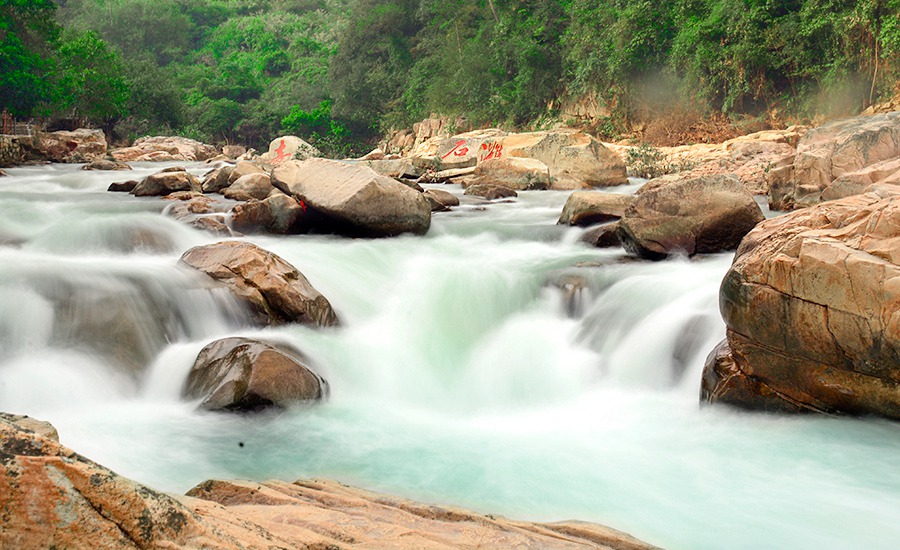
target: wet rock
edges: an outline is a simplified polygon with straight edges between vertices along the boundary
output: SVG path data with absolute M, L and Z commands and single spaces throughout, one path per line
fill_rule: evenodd
M 686 179 L 675 176 L 666 178 L 662 184 L 656 184 L 657 180 L 651 180 L 628 207 L 619 222 L 618 235 L 626 250 L 643 258 L 658 259 L 674 253 L 693 254 L 718 252 L 736 249 L 742 238 L 764 217 L 754 199 L 734 176 L 719 175 Z
M 132 170 L 131 166 L 126 163 L 104 159 L 94 160 L 82 167 L 82 170 L 94 170 L 109 171 Z
M 245 242 L 228 241 L 189 249 L 182 257 L 180 263 L 205 273 L 226 286 L 247 305 L 260 325 L 288 323 L 292 322 L 328 326 L 338 324 L 337 318 L 328 300 L 311 285 L 304 275 L 277 255 Z
M 418 234 L 425 234 L 430 226 L 431 210 L 429 202 L 418 192 L 393 179 L 382 176 L 367 167 L 323 159 L 314 158 L 304 161 L 285 161 L 272 171 L 272 182 L 275 187 L 301 201 L 311 210 L 321 217 L 322 222 L 317 229 L 355 236 L 379 237 L 396 235 L 407 232 Z
M 431 205 L 432 210 L 433 212 L 442 211 L 447 211 L 454 207 L 459 206 L 460 202 L 458 198 L 453 194 L 447 191 L 436 189 L 429 189 L 424 191 L 424 195 Z
M 621 246 L 621 242 L 617 233 L 618 227 L 618 222 L 609 222 L 586 230 L 579 239 L 579 241 L 597 248 L 615 248 Z
M 178 167 L 174 167 L 148 176 L 142 180 L 132 189 L 131 193 L 136 196 L 164 196 L 177 191 L 201 191 L 200 182 L 191 174 Z
M 245 201 L 253 199 L 262 200 L 266 198 L 274 189 L 271 183 L 269 174 L 263 173 L 253 173 L 239 177 L 228 187 L 221 191 L 226 198 L 234 200 Z
M 226 338 L 210 343 L 201 350 L 189 374 L 182 391 L 183 398 L 202 400 L 199 407 L 203 409 L 249 412 L 269 408 L 286 408 L 307 402 L 318 400 L 327 396 L 327 383 L 308 367 L 308 362 L 299 351 L 284 345 L 273 345 L 262 341 L 243 338 Z
M 721 286 L 720 307 L 726 325 L 733 366 L 710 366 L 704 378 L 706 400 L 748 406 L 745 394 L 772 393 L 799 408 L 824 412 L 882 416 L 900 420 L 900 312 L 900 294 L 896 290 L 900 274 L 900 186 L 878 186 L 868 193 L 825 203 L 765 221 L 745 237 Z M 729 371 L 764 389 L 732 390 Z
M 513 197 L 517 197 L 518 195 L 516 191 L 507 187 L 498 185 L 477 184 L 467 187 L 464 192 L 464 195 L 477 196 L 490 200 L 494 200 Z
M 634 201 L 634 196 L 630 195 L 616 194 L 593 191 L 577 191 L 570 194 L 568 198 L 557 223 L 559 224 L 585 226 L 612 221 L 616 221 L 622 217 L 626 209 Z
M 122 192 L 131 193 L 138 184 L 139 182 L 135 180 L 129 180 L 122 182 L 114 182 L 109 185 L 107 191 L 112 192 Z

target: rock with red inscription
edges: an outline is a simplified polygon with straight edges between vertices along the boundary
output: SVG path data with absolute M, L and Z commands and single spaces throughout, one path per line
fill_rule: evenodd
M 257 161 L 262 164 L 273 166 L 277 166 L 288 160 L 304 160 L 316 157 L 321 157 L 322 153 L 313 146 L 298 137 L 297 136 L 282 136 L 273 140 L 270 144 L 268 152 L 258 157 Z

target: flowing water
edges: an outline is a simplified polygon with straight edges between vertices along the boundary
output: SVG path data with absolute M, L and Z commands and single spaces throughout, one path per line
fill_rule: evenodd
M 160 214 L 166 202 L 104 192 L 110 181 L 138 178 L 161 167 L 141 164 L 133 173 L 92 173 L 69 166 L 16 168 L 0 181 L 0 410 L 46 418 L 58 427 L 63 443 L 124 475 L 165 491 L 182 492 L 207 478 L 284 479 L 321 476 L 417 499 L 531 520 L 585 519 L 606 524 L 667 548 L 894 548 L 900 538 L 900 426 L 885 421 L 763 415 L 698 406 L 699 378 L 705 356 L 725 334 L 717 309 L 718 285 L 732 258 L 724 255 L 652 263 L 627 260 L 622 252 L 592 249 L 578 243 L 578 230 L 554 225 L 567 194 L 559 192 L 525 192 L 517 201 L 485 205 L 473 203 L 435 216 L 428 236 L 359 241 L 320 236 L 250 238 L 298 267 L 334 305 L 343 326 L 326 330 L 295 326 L 261 330 L 249 328 L 230 296 L 176 265 L 185 249 L 217 240 Z M 179 398 L 182 383 L 201 347 L 215 339 L 235 334 L 288 341 L 305 352 L 332 387 L 329 401 L 312 407 L 259 416 L 200 413 Z

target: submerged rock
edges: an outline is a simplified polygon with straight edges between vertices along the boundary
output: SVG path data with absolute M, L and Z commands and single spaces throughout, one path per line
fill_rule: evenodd
M 180 263 L 202 272 L 225 285 L 249 307 L 261 325 L 289 323 L 293 322 L 326 326 L 338 324 L 338 320 L 328 300 L 313 287 L 302 273 L 278 256 L 248 242 L 227 241 L 209 245 L 196 247 L 189 250 L 181 257 Z
M 454 207 L 459 206 L 460 202 L 458 198 L 450 192 L 438 189 L 429 189 L 424 191 L 424 195 L 431 205 L 432 212 L 447 211 Z
M 734 176 L 717 175 L 694 178 L 681 178 L 677 176 L 658 178 L 647 183 L 624 213 L 619 223 L 618 236 L 627 250 L 643 258 L 658 259 L 674 253 L 693 254 L 718 252 L 735 249 L 746 234 L 765 217 L 753 197 Z
M 431 222 L 431 207 L 428 201 L 422 194 L 395 180 L 381 175 L 366 166 L 348 164 L 325 159 L 313 158 L 302 162 L 290 160 L 280 164 L 272 171 L 272 183 L 278 189 L 303 201 L 306 206 L 322 217 L 321 230 L 357 236 L 383 237 L 396 235 L 407 232 L 418 234 L 426 234 Z
M 182 391 L 182 396 L 191 399 L 202 399 L 199 407 L 208 410 L 253 411 L 271 407 L 285 408 L 302 403 L 321 399 L 327 396 L 327 383 L 307 366 L 307 362 L 300 352 L 284 345 L 273 345 L 262 341 L 243 338 L 226 338 L 210 343 L 201 350 L 189 374 Z
M 721 348 L 716 354 L 729 358 L 708 361 L 704 375 L 703 399 L 759 409 L 803 409 L 829 413 L 872 414 L 900 420 L 900 286 L 900 186 L 881 186 L 866 194 L 824 203 L 761 223 L 745 237 L 721 286 L 720 308 L 727 327 L 727 343 L 731 353 Z
M 480 184 L 476 184 L 467 187 L 464 192 L 465 195 L 482 197 L 488 200 L 494 200 L 506 198 L 512 198 L 518 196 L 517 192 L 511 188 L 500 185 Z
M 132 170 L 131 166 L 124 162 L 114 161 L 106 159 L 98 159 L 94 160 L 82 167 L 82 170 L 92 170 L 111 171 Z

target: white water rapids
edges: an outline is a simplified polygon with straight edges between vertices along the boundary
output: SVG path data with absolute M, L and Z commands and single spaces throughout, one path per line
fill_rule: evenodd
M 248 328 L 226 293 L 212 290 L 175 264 L 185 249 L 218 240 L 159 214 L 166 202 L 104 191 L 111 181 L 139 178 L 161 167 L 140 164 L 134 172 L 81 172 L 77 166 L 19 167 L 0 180 L 0 410 L 45 419 L 57 426 L 63 443 L 120 473 L 158 489 L 180 493 L 209 478 L 284 479 L 324 477 L 429 502 L 457 505 L 519 519 L 546 521 L 580 519 L 606 524 L 670 549 L 769 548 L 895 548 L 900 538 L 900 425 L 882 420 L 754 414 L 698 406 L 699 378 L 705 356 L 725 334 L 717 305 L 718 288 L 732 255 L 650 262 L 628 261 L 622 252 L 591 249 L 577 242 L 578 230 L 554 225 L 567 196 L 561 192 L 523 192 L 515 202 L 465 206 L 435 216 L 427 236 L 363 241 L 320 236 L 248 237 L 296 266 L 333 303 L 343 326 L 324 330 L 298 326 L 259 330 Z M 179 398 L 180 387 L 199 350 L 214 339 L 238 334 L 283 339 L 304 351 L 331 386 L 331 399 L 313 407 L 260 416 L 199 413 Z M 567 300 L 562 289 L 579 280 L 584 285 Z

